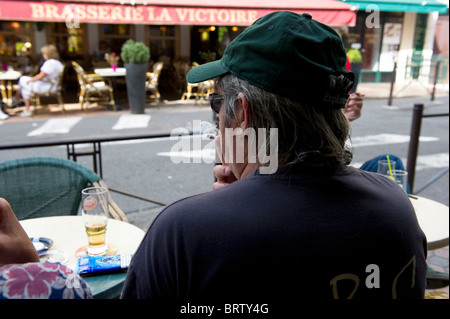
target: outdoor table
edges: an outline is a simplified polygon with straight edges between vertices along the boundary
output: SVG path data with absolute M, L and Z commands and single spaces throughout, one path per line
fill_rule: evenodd
M 45 237 L 53 240 L 53 244 L 48 251 L 50 253 L 64 252 L 67 259 L 61 263 L 75 271 L 77 259 L 75 253 L 82 247 L 87 244 L 87 237 L 81 216 L 57 216 L 55 217 L 46 217 L 22 220 L 20 222 L 29 237 Z M 109 219 L 107 224 L 106 239 L 107 244 L 111 244 L 118 248 L 116 254 L 133 254 L 137 249 L 145 234 L 143 230 L 131 224 L 113 219 Z M 93 296 L 98 299 L 110 299 L 119 298 L 127 274 L 122 272 L 109 274 L 86 276 L 84 279 L 91 289 Z
M 2 96 L 2 101 L 6 104 L 10 106 L 11 106 L 12 100 L 13 88 L 12 81 L 17 81 L 22 75 L 22 73 L 18 71 L 12 70 L 9 70 L 5 71 L 0 71 L 0 88 Z
M 94 71 L 97 74 L 103 77 L 124 77 L 126 74 L 126 69 L 122 67 L 123 68 L 117 68 L 115 71 L 111 68 L 95 68 Z
M 410 200 L 415 210 L 419 224 L 427 238 L 428 250 L 438 249 L 449 245 L 449 207 L 441 203 L 422 197 L 415 195 L 410 196 Z

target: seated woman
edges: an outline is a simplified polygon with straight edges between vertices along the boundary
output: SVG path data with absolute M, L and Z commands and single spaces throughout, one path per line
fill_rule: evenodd
M 0 299 L 92 299 L 92 294 L 90 289 L 82 278 L 66 266 L 56 263 L 46 263 L 34 262 L 36 263 L 14 264 L 10 264 L 0 268 Z
M 21 94 L 25 104 L 25 110 L 21 114 L 21 116 L 31 116 L 30 103 L 31 92 L 47 92 L 50 88 L 52 84 L 51 81 L 57 77 L 63 68 L 63 64 L 59 60 L 59 55 L 55 45 L 46 45 L 41 48 L 42 55 L 45 61 L 41 67 L 39 73 L 33 77 L 25 76 L 20 77 L 19 82 L 20 90 L 17 91 L 16 100 L 20 97 Z
M 34 298 L 45 299 L 92 299 L 92 294 L 90 289 L 82 278 L 67 267 L 60 264 L 52 263 L 41 263 L 37 253 L 32 243 L 17 219 L 8 202 L 0 197 L 0 299 L 30 299 Z

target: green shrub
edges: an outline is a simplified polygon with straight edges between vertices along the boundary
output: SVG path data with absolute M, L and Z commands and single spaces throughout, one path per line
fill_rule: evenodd
M 142 42 L 136 42 L 129 38 L 123 45 L 121 51 L 121 58 L 124 63 L 147 63 L 150 58 L 150 51 L 148 47 Z

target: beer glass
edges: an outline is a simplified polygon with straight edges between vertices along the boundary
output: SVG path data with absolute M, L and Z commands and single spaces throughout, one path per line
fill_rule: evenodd
M 108 216 L 108 193 L 105 187 L 90 187 L 82 190 L 82 197 L 81 201 L 82 205 L 82 210 L 83 222 L 86 230 L 88 241 L 87 251 L 88 255 L 100 255 L 104 254 L 109 250 L 105 240 L 106 231 Z
M 393 170 L 391 175 L 389 171 L 386 175 L 390 178 L 394 180 L 406 193 L 407 191 L 408 175 L 407 171 L 403 170 Z

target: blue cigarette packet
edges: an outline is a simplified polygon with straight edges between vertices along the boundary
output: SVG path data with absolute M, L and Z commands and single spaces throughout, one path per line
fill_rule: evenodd
M 115 255 L 95 256 L 85 256 L 78 259 L 75 271 L 77 274 L 84 275 L 92 275 L 104 273 L 109 273 L 125 271 L 127 270 L 131 261 L 132 254 L 120 254 Z

